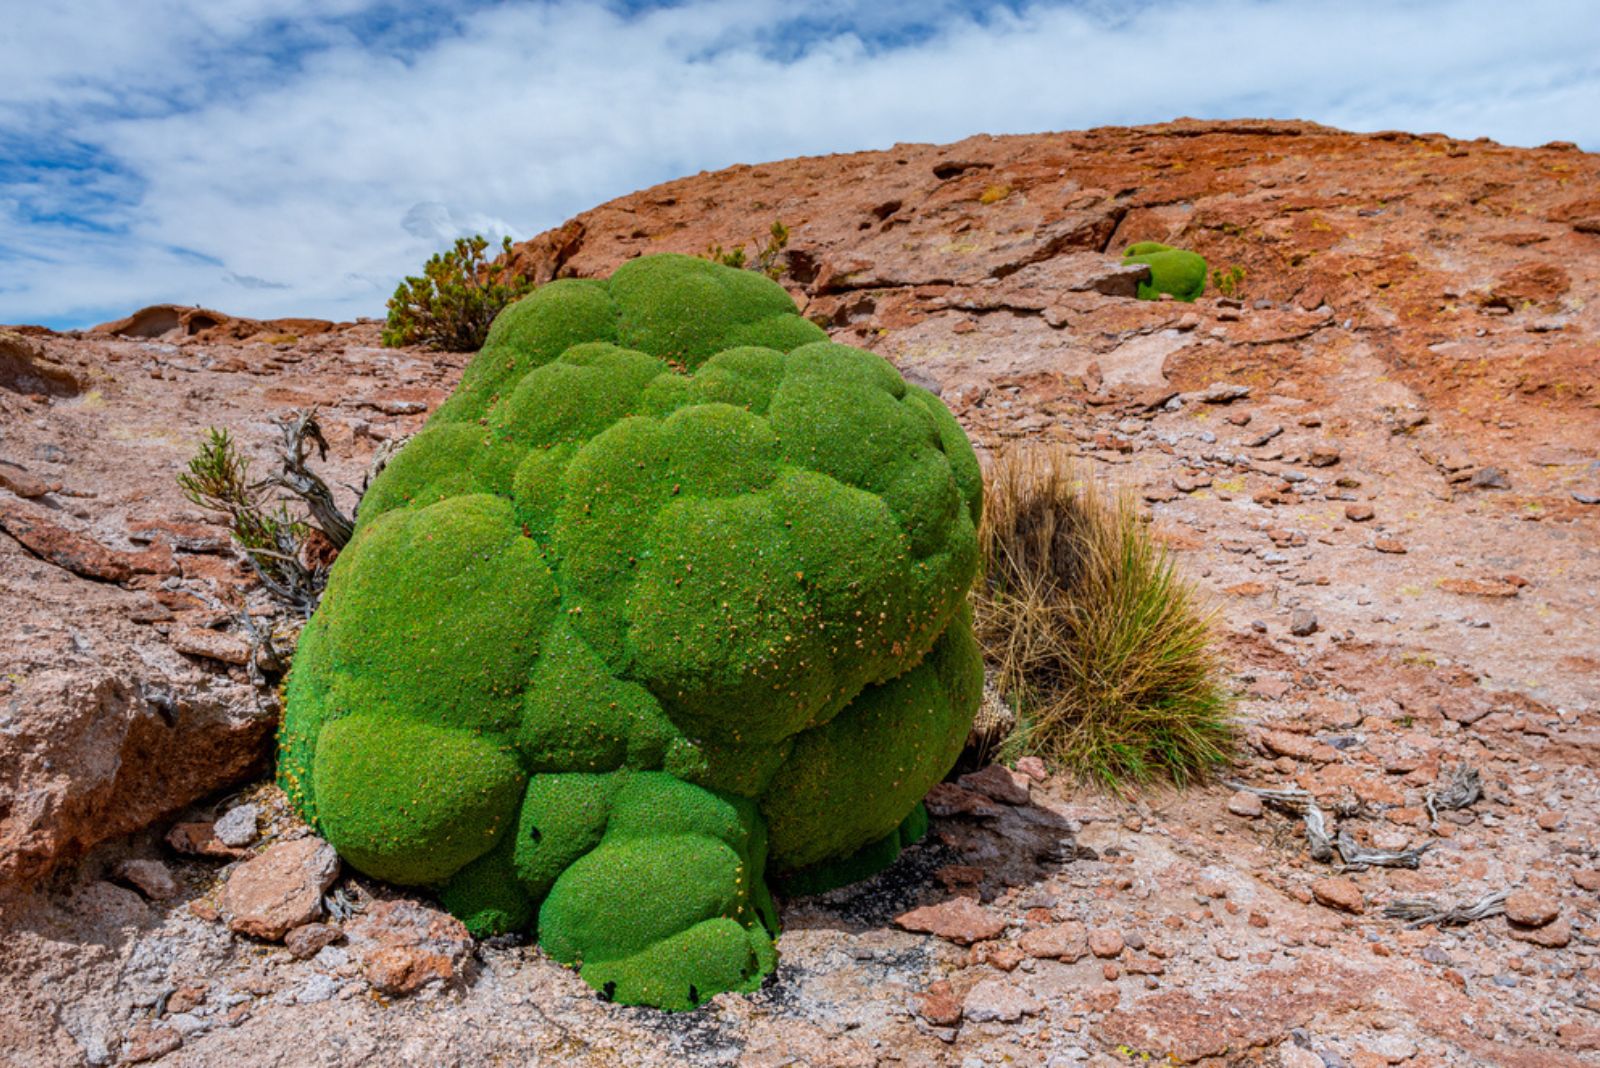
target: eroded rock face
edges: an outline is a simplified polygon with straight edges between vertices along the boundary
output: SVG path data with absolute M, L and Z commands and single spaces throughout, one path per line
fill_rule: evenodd
M 0 697 L 0 860 L 0 883 L 35 880 L 58 861 L 106 838 L 135 831 L 201 795 L 243 775 L 255 764 L 273 729 L 272 716 L 258 708 L 247 686 L 225 680 L 221 687 L 189 687 L 182 663 L 172 664 L 173 676 L 164 680 L 138 659 L 140 646 L 118 649 L 111 643 L 122 627 L 111 633 L 79 638 L 108 654 L 97 663 L 75 662 L 27 675 Z M 8 561 L 0 554 L 0 576 Z

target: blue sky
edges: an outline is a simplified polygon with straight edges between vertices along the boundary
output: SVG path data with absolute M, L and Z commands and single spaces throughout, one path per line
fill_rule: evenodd
M 1031 2 L 688 0 L 679 4 L 546 2 L 406 4 L 387 0 L 4 0 L 0 38 L 0 322 L 83 327 L 159 301 L 202 304 L 245 315 L 379 316 L 398 279 L 460 233 L 530 236 L 608 198 L 686 173 L 746 162 L 922 141 L 1199 117 L 1298 117 L 1358 130 L 1401 128 L 1531 145 L 1559 138 L 1600 150 L 1600 18 L 1589 0 L 1360 0 L 1183 0 Z

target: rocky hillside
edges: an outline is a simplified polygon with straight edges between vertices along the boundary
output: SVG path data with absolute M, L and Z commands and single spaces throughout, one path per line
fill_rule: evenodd
M 1285 1065 L 1587 1064 L 1599 1061 L 1600 627 L 1600 198 L 1600 158 L 1559 143 L 1529 150 L 1401 133 L 1354 135 L 1298 122 L 1185 123 L 993 139 L 732 168 L 668 183 L 603 205 L 514 249 L 516 264 L 538 279 L 603 274 L 635 254 L 760 244 L 775 218 L 793 234 L 777 265 L 800 306 L 840 340 L 874 350 L 941 394 L 978 441 L 1055 437 L 1144 500 L 1161 535 L 1214 598 L 1247 725 L 1238 782 L 1307 791 L 1363 846 L 1428 846 L 1418 868 L 1347 869 L 1313 859 L 1297 819 L 1222 786 L 1119 801 L 1056 779 L 993 775 L 942 788 L 933 842 L 881 880 L 851 893 L 787 904 L 777 983 L 672 1022 L 598 1005 L 565 973 L 521 946 L 456 947 L 427 993 L 385 1006 L 366 950 L 379 909 L 308 960 L 236 940 L 225 926 L 229 863 L 296 829 L 262 786 L 277 709 L 248 676 L 252 651 L 234 609 L 264 607 L 215 520 L 180 496 L 174 479 L 208 425 L 226 426 L 269 467 L 280 415 L 320 405 L 330 482 L 357 487 L 375 449 L 413 430 L 454 384 L 461 358 L 379 347 L 374 323 L 254 322 L 203 309 L 157 308 L 82 335 L 21 328 L 0 332 L 0 794 L 0 1041 L 24 1063 L 430 1063 L 561 1050 L 606 1063 L 779 1064 L 1115 1064 L 1146 1053 L 1186 1062 Z M 1193 305 L 1138 301 L 1115 252 L 1145 239 L 1199 250 L 1229 284 Z M 1381 910 L 1403 898 L 1467 904 L 1510 892 L 1505 916 L 1409 930 Z M 255 845 L 218 846 L 209 822 L 242 785 L 263 813 Z M 1485 797 L 1458 811 L 1433 806 L 1459 766 L 1479 772 Z M 348 876 L 337 887 L 349 900 L 391 893 Z

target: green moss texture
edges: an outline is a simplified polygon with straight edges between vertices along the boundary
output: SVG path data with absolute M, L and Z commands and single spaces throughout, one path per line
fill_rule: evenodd
M 1154 242 L 1141 242 L 1130 246 L 1125 250 L 1122 262 L 1126 264 L 1139 263 L 1148 265 L 1151 269 L 1150 279 L 1139 284 L 1137 296 L 1141 299 L 1155 300 L 1163 293 L 1171 294 L 1178 301 L 1193 302 L 1201 295 L 1205 287 L 1208 268 L 1206 260 L 1200 254 Z
M 545 949 L 615 1001 L 687 1010 L 721 991 L 754 989 L 773 968 L 777 919 L 767 880 L 806 890 L 853 881 L 885 865 L 927 826 L 919 799 L 955 763 L 978 701 L 982 670 L 965 598 L 978 565 L 979 467 L 964 433 L 936 396 L 906 383 L 883 358 L 829 342 L 771 279 L 690 257 L 664 254 L 630 261 L 607 280 L 557 280 L 502 311 L 455 393 L 374 482 L 294 662 L 280 742 L 279 782 L 354 867 L 393 882 L 429 886 L 479 936 L 534 927 Z

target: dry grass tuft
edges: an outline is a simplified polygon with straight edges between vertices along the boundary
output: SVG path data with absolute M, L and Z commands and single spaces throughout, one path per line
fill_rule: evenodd
M 1032 753 L 1111 789 L 1164 776 L 1181 784 L 1228 760 L 1233 734 L 1230 705 L 1212 643 L 1211 620 L 1194 587 L 1177 574 L 1168 552 L 1153 540 L 1128 496 L 1101 488 L 1063 446 L 1032 444 L 1001 449 L 988 470 L 984 519 L 980 532 L 986 572 L 975 594 L 978 634 L 1003 696 L 1018 711 L 1018 728 L 1002 749 L 1002 758 Z

